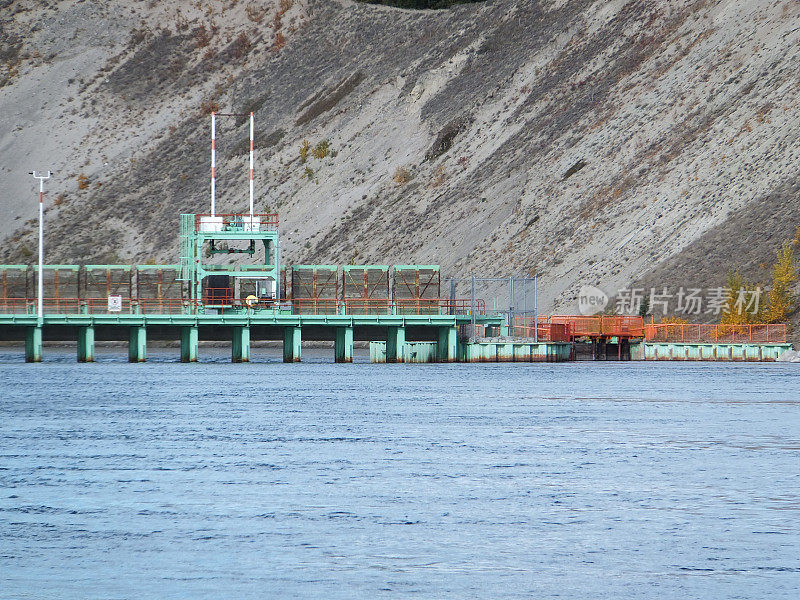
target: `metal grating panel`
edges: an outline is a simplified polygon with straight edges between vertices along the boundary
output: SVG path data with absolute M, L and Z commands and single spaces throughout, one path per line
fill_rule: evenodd
M 84 288 L 86 292 L 79 297 L 86 298 L 106 298 L 112 295 L 130 299 L 132 290 L 131 279 L 131 267 L 126 265 L 87 265 L 85 269 Z
M 357 266 L 343 266 L 343 298 L 389 299 L 389 267 L 377 265 L 361 265 Z
M 338 299 L 338 267 L 334 265 L 298 265 L 292 267 L 292 298 L 296 300 L 309 298 L 318 299 Z
M 43 298 L 65 298 L 76 299 L 80 297 L 81 286 L 80 285 L 80 267 L 77 265 L 44 265 L 42 281 L 43 283 Z M 31 289 L 32 296 L 35 297 L 38 284 L 38 265 L 33 268 L 33 285 Z
M 440 270 L 438 265 L 403 265 L 394 267 L 394 299 L 436 299 L 440 297 Z
M 185 299 L 184 283 L 181 277 L 181 267 L 177 265 L 142 265 L 137 268 L 137 299 Z
M 5 265 L 0 267 L 0 298 L 10 298 L 21 299 L 35 296 L 31 290 L 31 281 L 30 270 L 27 265 Z

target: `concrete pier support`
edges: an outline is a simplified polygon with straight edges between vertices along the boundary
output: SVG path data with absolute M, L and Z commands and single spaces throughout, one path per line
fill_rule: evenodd
M 181 362 L 197 362 L 198 358 L 199 336 L 199 331 L 197 326 L 187 326 L 181 328 Z
M 42 327 L 29 327 L 26 329 L 25 358 L 26 362 L 41 362 L 42 360 L 43 349 L 42 338 Z
M 238 363 L 250 361 L 250 328 L 246 326 L 235 326 L 233 329 L 232 352 L 232 362 Z
M 337 327 L 335 335 L 335 362 L 340 363 L 352 363 L 353 357 L 353 327 Z
M 400 363 L 404 362 L 405 334 L 405 328 L 400 326 L 388 326 L 387 347 L 386 361 L 390 363 Z
M 455 362 L 457 359 L 457 331 L 456 327 L 439 327 L 438 338 L 438 360 L 441 362 Z
M 129 362 L 146 362 L 146 327 L 142 326 L 130 326 L 129 349 Z
M 283 362 L 301 362 L 301 328 L 298 326 L 288 326 L 284 328 Z
M 94 362 L 95 358 L 95 332 L 93 326 L 78 327 L 77 354 L 77 362 Z

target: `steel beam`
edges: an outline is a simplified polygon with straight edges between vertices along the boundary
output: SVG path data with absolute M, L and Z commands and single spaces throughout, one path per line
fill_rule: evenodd
M 95 358 L 95 332 L 93 326 L 78 327 L 77 354 L 77 361 L 82 363 L 89 362 L 94 362 Z

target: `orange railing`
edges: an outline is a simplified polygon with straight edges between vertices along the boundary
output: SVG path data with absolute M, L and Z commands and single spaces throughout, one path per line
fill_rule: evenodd
M 0 298 L 0 314 L 27 314 L 36 312 L 36 300 L 21 298 Z
M 522 316 L 516 316 L 513 325 L 509 329 L 509 335 L 513 337 L 522 337 L 534 339 L 544 342 L 550 341 L 555 342 L 568 342 L 572 340 L 572 325 L 568 323 L 556 323 L 548 322 L 546 316 L 536 320 L 532 317 Z
M 467 315 L 471 314 L 472 308 L 472 301 L 468 299 L 396 299 L 395 304 L 397 314 L 436 315 L 450 314 L 455 315 Z M 485 314 L 485 301 L 476 298 L 474 306 L 476 314 Z
M 603 324 L 602 317 L 588 316 L 557 315 L 545 318 L 544 321 L 550 323 L 566 325 L 570 326 L 572 332 L 575 337 L 588 336 L 603 336 Z
M 234 294 L 232 288 L 207 288 L 203 290 L 203 304 L 214 306 L 219 305 L 232 305 L 234 302 Z
M 139 312 L 145 314 L 192 314 L 196 311 L 197 301 L 177 299 L 140 299 L 135 301 L 134 308 L 138 305 Z
M 392 305 L 390 301 L 386 299 L 350 298 L 343 300 L 346 314 L 392 314 Z
M 644 322 L 642 317 L 624 316 L 606 316 L 554 315 L 552 316 L 542 316 L 537 319 L 529 316 L 515 317 L 514 328 L 533 328 L 536 321 L 540 327 L 544 327 L 545 335 L 547 335 L 547 327 L 551 325 L 558 325 L 567 326 L 574 337 L 644 337 Z
M 509 328 L 509 334 L 516 337 L 537 338 L 541 341 L 569 341 L 578 337 L 641 337 L 651 342 L 722 343 L 787 343 L 787 324 L 712 325 L 708 324 L 644 324 L 642 317 L 553 315 L 536 318 L 529 316 L 516 316 Z M 468 299 L 401 299 L 397 300 L 354 298 L 342 300 L 330 298 L 295 299 L 289 303 L 294 314 L 330 315 L 334 314 L 405 315 L 470 315 L 473 303 Z M 44 314 L 193 314 L 205 304 L 213 308 L 223 305 L 234 305 L 234 299 L 229 288 L 213 288 L 205 291 L 221 292 L 206 297 L 202 304 L 194 300 L 174 299 L 141 299 L 121 298 L 120 311 L 109 311 L 108 298 L 43 298 Z M 28 298 L 0 298 L 0 314 L 36 314 L 37 300 Z M 486 314 L 484 300 L 475 300 L 476 314 Z M 278 305 L 273 301 L 260 302 L 258 307 L 269 309 Z M 234 312 L 241 307 L 231 307 Z
M 787 324 L 754 324 L 734 325 L 672 324 L 645 324 L 645 340 L 653 342 L 719 343 L 787 343 Z
M 252 217 L 248 214 L 202 214 L 195 215 L 195 231 L 257 231 L 274 230 L 278 228 L 278 214 L 272 213 L 270 214 L 254 214 Z
M 240 300 L 236 300 L 230 288 L 207 288 L 202 301 L 175 299 L 134 299 L 122 297 L 120 311 L 109 311 L 108 298 L 47 298 L 43 300 L 44 314 L 194 314 L 200 306 L 219 311 L 223 310 L 240 311 L 244 306 Z M 294 314 L 329 315 L 341 314 L 356 315 L 471 315 L 472 303 L 467 299 L 450 300 L 442 299 L 403 299 L 397 300 L 352 298 L 343 300 L 329 298 L 295 299 L 289 303 Z M 0 314 L 35 314 L 37 304 L 35 299 L 0 298 Z M 256 308 L 269 309 L 279 306 L 277 302 L 271 300 L 259 301 Z M 475 300 L 476 314 L 485 314 L 485 304 L 483 300 Z
M 293 313 L 298 314 L 322 315 L 329 314 L 339 314 L 339 301 L 334 298 L 308 298 L 306 299 L 296 299 L 292 300 Z
M 120 311 L 109 310 L 109 303 L 107 298 L 44 298 L 42 302 L 44 314 L 63 314 L 67 315 L 88 314 L 182 314 L 193 311 L 197 303 L 188 300 L 174 299 L 147 299 L 133 300 L 129 298 L 121 298 Z M 34 299 L 14 299 L 0 298 L 0 314 L 36 314 L 38 302 Z
M 305 299 L 293 299 L 292 304 L 295 314 L 387 314 L 410 315 L 471 315 L 472 305 L 471 300 L 467 299 L 448 300 L 444 299 L 400 299 L 393 301 L 385 299 L 371 299 L 353 298 L 341 300 L 330 298 L 309 298 Z M 485 314 L 485 302 L 481 300 L 475 300 L 475 314 Z

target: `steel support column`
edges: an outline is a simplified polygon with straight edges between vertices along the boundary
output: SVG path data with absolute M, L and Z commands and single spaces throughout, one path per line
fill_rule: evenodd
M 129 362 L 146 362 L 146 327 L 142 326 L 130 326 L 129 349 Z
M 25 357 L 26 362 L 41 362 L 42 360 L 43 349 L 42 338 L 42 327 L 27 327 L 26 332 Z
M 284 334 L 283 357 L 284 362 L 301 362 L 301 328 L 298 326 L 288 326 L 284 328 Z
M 353 357 L 353 327 L 337 327 L 335 335 L 335 362 L 340 363 L 352 363 Z
M 387 345 L 386 360 L 390 363 L 400 363 L 404 362 L 405 336 L 405 327 L 399 326 L 388 326 Z
M 199 336 L 199 331 L 197 326 L 187 326 L 181 328 L 181 362 L 197 362 L 198 358 Z
M 78 327 L 77 356 L 78 362 L 94 362 L 95 358 L 95 332 L 93 326 Z
M 455 362 L 457 359 L 457 327 L 439 327 L 438 334 L 438 360 L 441 362 Z
M 250 328 L 247 326 L 233 326 L 232 355 L 232 361 L 237 363 L 250 361 Z

